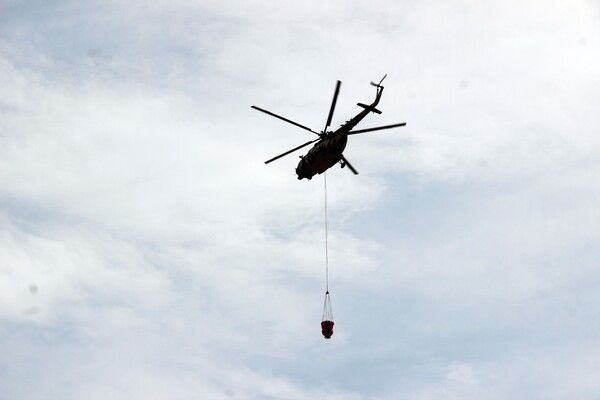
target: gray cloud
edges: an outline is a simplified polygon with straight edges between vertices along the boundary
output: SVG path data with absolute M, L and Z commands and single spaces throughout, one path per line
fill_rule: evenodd
M 594 398 L 598 392 L 598 296 L 596 291 L 599 229 L 597 104 L 600 86 L 599 13 L 594 3 L 496 2 L 483 5 L 472 2 L 283 3 L 275 7 L 258 2 L 68 2 L 4 3 L 0 19 L 0 319 L 0 397 L 16 399 L 142 398 L 146 399 L 253 398 Z M 357 178 L 340 169 L 330 172 L 332 281 L 336 332 L 333 341 L 323 343 L 318 331 L 323 284 L 322 185 L 295 181 L 293 156 L 265 168 L 262 160 L 305 139 L 304 133 L 254 113 L 248 105 L 258 104 L 320 129 L 336 78 L 344 81 L 334 125 L 356 112 L 355 102 L 374 95 L 367 82 L 389 72 L 380 117 L 365 121 L 365 126 L 407 121 L 405 130 L 353 138 L 346 153 L 362 174 Z

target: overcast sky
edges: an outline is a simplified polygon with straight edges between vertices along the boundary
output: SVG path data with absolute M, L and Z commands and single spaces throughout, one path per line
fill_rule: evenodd
M 0 400 L 340 399 L 599 399 L 600 387 L 600 4 L 596 1 L 254 1 L 90 1 L 0 0 Z M 298 153 L 265 166 L 262 161 L 313 138 L 307 132 L 250 109 L 253 103 L 320 130 L 325 122 L 336 78 L 343 82 L 333 124 L 334 128 L 360 111 L 355 102 L 370 103 L 375 93 L 368 83 L 388 74 L 379 108 L 384 114 L 365 117 L 362 127 L 407 121 L 407 127 L 351 137 L 345 153 L 361 175 L 335 167 L 329 172 L 331 292 L 336 325 L 332 340 L 323 340 L 319 328 L 324 287 L 323 178 L 298 181 L 294 173 Z

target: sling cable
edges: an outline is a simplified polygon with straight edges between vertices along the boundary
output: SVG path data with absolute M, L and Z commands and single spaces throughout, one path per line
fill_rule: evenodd
M 325 228 L 325 278 L 326 288 L 321 325 L 321 330 L 325 339 L 330 339 L 333 334 L 333 328 L 334 324 L 329 288 L 329 276 L 328 253 L 328 230 L 327 195 L 327 182 L 326 171 L 323 175 L 324 179 L 324 206 Z

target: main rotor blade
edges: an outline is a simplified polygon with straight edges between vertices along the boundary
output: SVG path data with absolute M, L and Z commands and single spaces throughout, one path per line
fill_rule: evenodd
M 397 127 L 405 126 L 407 124 L 405 122 L 401 123 L 383 126 L 371 128 L 356 130 L 348 132 L 348 135 L 350 135 L 368 132 L 386 129 L 389 129 Z
M 262 112 L 279 119 L 309 131 L 316 134 L 320 136 L 320 134 L 305 126 L 283 117 L 271 112 L 253 105 L 251 108 L 255 109 Z
M 330 126 L 337 100 L 338 97 L 341 84 L 341 81 L 338 80 L 336 84 L 336 85 L 331 105 L 329 113 L 326 124 L 324 130 L 325 132 L 329 126 Z
M 317 141 L 322 140 L 319 138 L 305 143 L 301 145 L 283 153 L 264 162 L 267 164 L 291 153 Z
M 342 162 L 356 175 L 360 174 L 357 171 L 349 162 L 343 155 L 342 157 Z

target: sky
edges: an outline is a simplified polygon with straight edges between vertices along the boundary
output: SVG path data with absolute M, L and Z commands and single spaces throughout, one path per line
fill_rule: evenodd
M 600 112 L 600 4 L 596 1 L 306 1 L 26 1 L 0 0 L 0 400 L 191 399 L 600 399 Z M 328 173 L 330 282 L 335 323 L 333 339 L 326 341 L 320 333 L 324 283 L 323 177 L 298 181 L 293 170 L 302 151 L 265 166 L 262 161 L 313 138 L 309 133 L 250 109 L 254 103 L 320 131 L 325 122 L 336 79 L 343 81 L 332 125 L 336 127 L 360 111 L 356 102 L 370 103 L 375 93 L 368 83 L 388 73 L 379 114 L 366 117 L 361 128 L 407 121 L 407 127 L 351 137 L 344 153 L 361 175 L 334 166 Z

